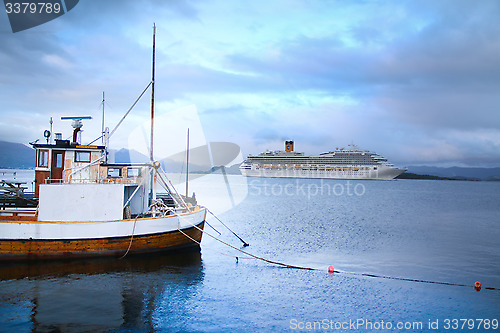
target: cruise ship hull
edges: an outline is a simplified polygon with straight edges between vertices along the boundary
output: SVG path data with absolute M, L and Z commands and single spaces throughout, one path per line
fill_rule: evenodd
M 257 168 L 253 167 L 249 168 L 240 168 L 242 175 L 248 177 L 264 177 L 287 178 L 307 178 L 330 179 L 347 179 L 386 180 L 391 180 L 404 172 L 406 170 L 397 168 L 381 165 L 374 169 L 373 167 L 364 169 L 361 167 L 340 167 L 310 168 L 306 169 L 302 168 Z

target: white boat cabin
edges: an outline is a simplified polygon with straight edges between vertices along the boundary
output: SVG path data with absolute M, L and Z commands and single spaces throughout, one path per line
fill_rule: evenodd
M 105 146 L 86 146 L 67 140 L 55 140 L 55 144 L 33 144 L 36 151 L 35 186 L 35 195 L 39 200 L 38 221 L 101 221 L 118 220 L 142 213 L 147 210 L 149 203 L 150 175 L 150 164 L 124 164 L 108 163 Z

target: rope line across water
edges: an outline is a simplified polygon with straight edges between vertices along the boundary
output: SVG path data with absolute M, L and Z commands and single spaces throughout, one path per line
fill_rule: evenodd
M 461 284 L 457 283 L 435 281 L 429 280 L 416 279 L 373 274 L 334 270 L 330 273 L 335 273 L 367 277 L 385 279 L 404 281 L 411 282 L 431 284 L 434 284 L 463 287 L 472 287 L 479 291 L 481 286 Z M 194 227 L 204 234 L 205 234 L 211 237 L 225 245 L 250 257 L 242 259 L 257 259 L 268 263 L 290 268 L 306 270 L 316 270 L 320 271 L 321 269 L 302 266 L 293 265 L 271 260 L 255 255 L 231 245 L 191 223 L 178 214 L 178 216 L 190 225 Z M 487 290 L 500 290 L 500 288 L 490 287 L 481 287 Z M 202 245 L 179 229 L 178 230 L 183 234 L 200 245 Z M 239 257 L 233 255 L 223 254 L 238 259 Z M 222 254 L 220 251 L 213 250 Z M 215 216 L 214 214 L 210 212 L 211 214 Z

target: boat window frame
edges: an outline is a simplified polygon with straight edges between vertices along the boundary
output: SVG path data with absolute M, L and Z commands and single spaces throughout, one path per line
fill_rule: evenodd
M 107 170 L 107 177 L 110 178 L 122 178 L 123 168 L 121 167 L 108 167 Z M 110 171 L 114 171 L 115 170 L 119 170 L 118 175 L 116 175 L 110 174 Z
M 92 154 L 90 151 L 78 150 L 75 151 L 74 161 L 80 163 L 89 163 L 91 162 Z M 82 154 L 88 154 L 88 160 L 86 159 L 82 159 L 80 158 Z
M 53 166 L 53 167 L 58 168 L 63 168 L 64 164 L 63 158 L 64 152 L 55 152 L 54 156 L 53 154 L 53 159 L 55 156 L 55 160 Z
M 135 167 L 127 167 L 127 178 L 133 178 L 140 177 L 141 175 L 141 168 Z M 135 173 L 137 174 L 131 174 L 131 172 Z
M 37 158 L 38 156 L 37 166 L 40 167 L 48 168 L 49 166 L 49 150 L 47 149 L 39 149 Z

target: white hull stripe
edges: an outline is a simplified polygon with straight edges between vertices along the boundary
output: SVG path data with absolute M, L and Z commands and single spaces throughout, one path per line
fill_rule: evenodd
M 129 237 L 133 234 L 136 236 L 160 234 L 178 230 L 179 229 L 188 229 L 200 223 L 205 220 L 205 209 L 201 209 L 200 211 L 184 214 L 180 217 L 175 215 L 159 218 L 154 218 L 146 219 L 99 222 L 69 223 L 47 222 L 30 223 L 24 222 L 0 222 L 0 240 L 28 240 L 32 239 L 39 240 L 103 239 L 106 238 L 112 238 Z

